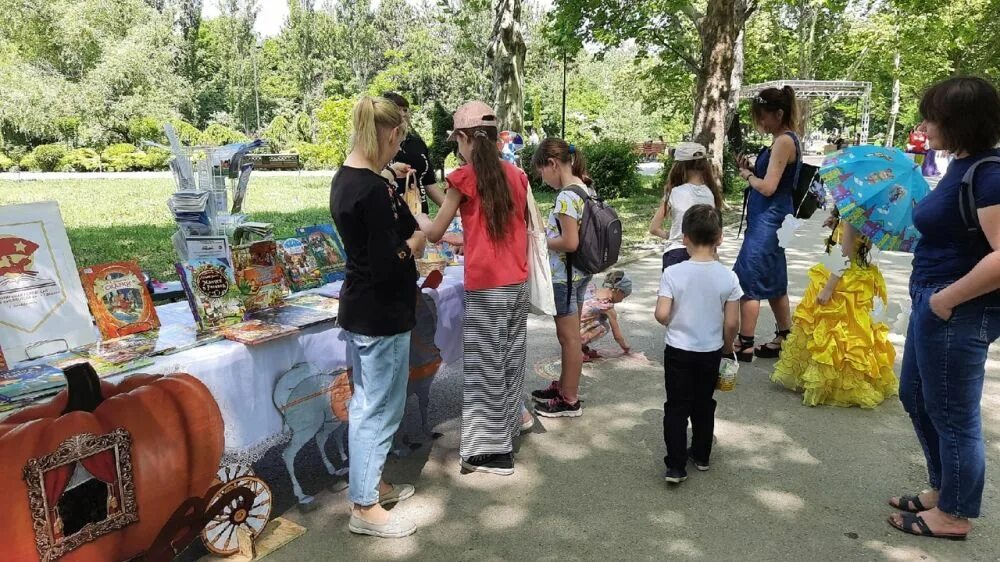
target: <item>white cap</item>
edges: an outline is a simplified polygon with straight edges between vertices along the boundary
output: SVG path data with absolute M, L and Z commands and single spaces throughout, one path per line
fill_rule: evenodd
M 674 161 L 690 161 L 707 158 L 707 151 L 705 147 L 699 143 L 687 142 L 681 142 L 674 148 L 673 157 Z

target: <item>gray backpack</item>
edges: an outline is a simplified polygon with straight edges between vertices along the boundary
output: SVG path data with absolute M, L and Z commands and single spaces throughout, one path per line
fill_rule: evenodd
M 579 244 L 575 252 L 567 254 L 567 279 L 572 281 L 572 268 L 574 267 L 588 275 L 602 273 L 617 263 L 622 243 L 622 224 L 615 210 L 596 195 L 591 195 L 580 186 L 568 186 L 567 189 L 581 197 L 585 203 L 580 227 Z

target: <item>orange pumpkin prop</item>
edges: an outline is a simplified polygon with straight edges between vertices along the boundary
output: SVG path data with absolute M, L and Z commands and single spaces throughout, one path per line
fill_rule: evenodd
M 67 368 L 68 388 L 46 403 L 24 409 L 0 422 L 0 487 L 4 492 L 4 509 L 0 510 L 0 526 L 7 538 L 1 550 L 3 560 L 39 560 L 23 471 L 28 460 L 50 454 L 67 438 L 84 433 L 103 435 L 122 427 L 131 434 L 131 458 L 138 522 L 97 538 L 66 554 L 61 561 L 117 561 L 132 558 L 149 548 L 174 511 L 188 498 L 204 496 L 214 480 L 224 447 L 223 422 L 217 403 L 202 382 L 187 374 L 131 376 L 117 385 L 99 381 L 90 365 L 80 365 L 81 369 Z

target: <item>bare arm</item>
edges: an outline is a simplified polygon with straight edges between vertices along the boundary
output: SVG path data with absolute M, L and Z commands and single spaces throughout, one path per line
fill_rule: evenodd
M 663 224 L 670 204 L 665 200 L 659 205 L 658 205 L 649 227 L 649 233 L 654 236 L 664 239 L 668 239 L 670 234 L 663 229 Z
M 773 146 L 767 171 L 764 178 L 758 178 L 751 174 L 746 177 L 751 187 L 766 197 L 770 197 L 776 192 L 783 173 L 788 165 L 794 165 L 795 149 L 794 143 L 790 137 L 783 135 L 776 140 Z
M 576 219 L 568 215 L 560 214 L 558 219 L 561 229 L 561 236 L 547 239 L 547 245 L 549 249 L 556 252 L 571 253 L 577 250 L 579 243 L 579 225 Z
M 440 207 L 443 206 L 446 197 L 445 192 L 438 184 L 425 186 L 425 191 L 427 195 L 434 203 Z
M 418 221 L 420 228 L 426 235 L 428 240 L 435 244 L 443 237 L 456 214 L 463 195 L 456 189 L 450 189 L 441 205 L 438 213 L 433 221 L 426 215 L 422 214 L 418 217 Z
M 951 285 L 934 294 L 931 299 L 931 307 L 941 318 L 948 319 L 955 307 L 988 293 L 1000 289 L 1000 205 L 978 209 L 980 223 L 993 251 L 986 256 L 967 274 Z
M 669 324 L 673 298 L 658 296 L 657 303 L 654 312 L 654 317 L 659 324 L 666 326 Z
M 735 341 L 739 327 L 740 317 L 740 300 L 726 302 L 724 308 L 724 332 L 723 352 L 728 355 L 733 353 L 733 342 Z
M 612 308 L 605 312 L 608 317 L 610 327 L 615 340 L 626 354 L 630 349 L 630 347 L 622 332 L 617 316 L 617 312 Z

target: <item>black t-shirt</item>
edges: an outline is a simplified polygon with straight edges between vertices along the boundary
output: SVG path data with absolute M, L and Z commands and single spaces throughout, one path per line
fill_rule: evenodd
M 345 165 L 334 176 L 331 187 L 330 211 L 343 243 L 346 255 L 346 276 L 341 293 L 338 322 L 346 331 L 369 336 L 392 336 L 412 330 L 415 324 L 416 284 L 418 277 L 414 259 L 406 242 L 417 229 L 417 224 L 404 201 L 386 179 L 370 170 L 350 167 Z
M 418 135 L 409 134 L 401 144 L 400 150 L 395 157 L 392 163 L 405 163 L 415 170 L 421 201 L 421 206 L 424 213 L 429 213 L 428 203 L 425 186 L 437 184 L 436 174 L 432 166 L 427 145 Z M 405 178 L 397 178 L 397 189 L 402 193 L 405 188 Z

